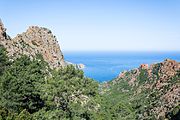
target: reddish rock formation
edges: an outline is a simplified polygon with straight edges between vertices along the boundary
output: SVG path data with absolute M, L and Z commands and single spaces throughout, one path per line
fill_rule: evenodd
M 0 18 L 0 42 L 4 44 L 2 45 L 6 44 L 1 41 L 11 40 L 10 39 L 10 38 L 6 33 L 6 28 L 4 28 L 4 26 Z
M 27 29 L 27 31 L 22 33 L 23 34 L 18 34 L 15 38 L 11 39 L 10 38 L 6 33 L 6 29 L 5 29 L 3 24 L 0 20 L 0 44 L 4 46 L 6 49 L 8 53 L 8 56 L 13 59 L 18 57 L 22 54 L 26 55 L 32 58 L 34 56 L 38 54 L 41 54 L 46 62 L 48 63 L 51 68 L 56 68 L 61 67 L 66 65 L 66 63 L 64 60 L 63 55 L 60 49 L 60 47 L 56 38 L 49 29 L 41 27 L 36 26 L 32 26 Z
M 140 67 L 142 69 L 148 69 L 148 64 L 141 64 Z
M 149 68 L 147 64 L 142 64 L 138 69 L 130 70 L 132 71 L 127 71 L 126 74 L 122 73 L 121 73 L 117 79 L 113 81 L 113 85 L 118 84 L 119 84 L 123 81 L 127 81 L 127 82 L 132 88 L 133 89 L 134 87 L 134 96 L 138 95 L 144 91 L 152 91 L 152 94 L 157 93 L 154 95 L 159 96 L 154 100 L 158 101 L 152 104 L 155 104 L 152 108 L 148 110 L 151 114 L 155 115 L 156 119 L 165 118 L 168 113 L 173 111 L 174 108 L 179 105 L 180 97 L 180 62 L 177 62 L 173 60 L 167 59 L 166 60 L 160 63 L 154 64 L 152 64 Z M 146 115 L 147 116 L 145 112 L 144 114 L 144 119 Z

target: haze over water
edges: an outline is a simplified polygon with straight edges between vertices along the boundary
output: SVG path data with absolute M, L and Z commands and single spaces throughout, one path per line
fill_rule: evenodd
M 65 60 L 72 62 L 77 64 L 80 63 L 84 64 L 86 66 L 84 70 L 85 76 L 92 78 L 100 82 L 107 81 L 111 80 L 118 76 L 119 73 L 125 70 L 130 70 L 136 68 L 137 68 L 141 65 L 139 64 L 151 64 L 161 62 L 168 58 L 168 59 L 172 59 L 178 61 L 179 63 L 180 59 L 180 52 L 64 52 Z

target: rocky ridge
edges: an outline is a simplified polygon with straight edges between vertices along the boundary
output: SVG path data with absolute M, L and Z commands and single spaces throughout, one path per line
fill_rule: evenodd
M 48 63 L 51 68 L 56 68 L 63 67 L 67 65 L 66 61 L 65 61 L 59 45 L 57 39 L 52 33 L 49 29 L 42 27 L 34 26 L 30 26 L 27 30 L 27 31 L 17 35 L 16 37 L 11 39 L 7 34 L 3 24 L 1 20 L 0 23 L 0 44 L 4 46 L 6 49 L 9 57 L 13 59 L 19 57 L 21 54 L 29 56 L 31 58 L 38 54 L 41 54 L 46 62 Z
M 129 83 L 129 85 L 136 85 L 138 88 L 136 92 L 133 94 L 136 95 L 142 93 L 144 90 L 149 91 L 153 91 L 146 97 L 150 97 L 155 93 L 156 93 L 156 99 L 154 102 L 156 101 L 156 105 L 155 105 L 147 112 L 145 112 L 143 113 L 145 118 L 149 115 L 146 113 L 150 113 L 154 115 L 155 115 L 156 119 L 161 119 L 161 118 L 165 119 L 167 115 L 168 114 L 174 110 L 178 105 L 179 107 L 180 95 L 180 63 L 173 60 L 167 59 L 164 62 L 160 63 L 154 64 L 149 67 L 146 66 L 145 68 L 140 67 L 137 71 L 136 77 L 132 77 L 128 83 Z M 146 81 L 142 81 L 140 84 L 141 81 L 139 81 L 140 77 L 144 77 Z M 151 100 L 153 98 L 149 99 Z
M 180 63 L 173 60 L 167 59 L 166 60 L 160 63 L 150 65 L 149 67 L 148 64 L 141 64 L 139 68 L 129 71 L 125 71 L 119 74 L 118 78 L 115 80 L 121 79 L 125 79 L 127 80 L 129 85 L 132 86 L 136 86 L 140 85 L 135 83 L 139 83 L 138 78 L 142 72 L 142 71 L 144 72 L 144 76 L 146 77 L 148 81 L 144 81 L 146 84 L 146 88 L 152 89 L 153 85 L 154 86 L 158 89 L 160 89 L 162 87 L 167 85 L 166 82 L 167 82 L 177 74 L 180 72 Z M 151 84 L 152 81 L 156 80 L 157 80 L 156 83 Z M 126 75 L 127 73 L 128 75 L 128 76 Z
M 130 96 L 127 101 L 135 106 L 135 111 L 137 111 L 136 115 L 138 115 L 137 119 L 155 119 L 159 120 L 164 119 L 169 119 L 176 115 L 180 115 L 179 107 L 180 95 L 180 62 L 177 62 L 173 60 L 167 59 L 166 60 L 160 63 L 153 64 L 149 66 L 147 64 L 143 64 L 138 68 L 129 71 L 125 71 L 119 74 L 119 76 L 115 79 L 109 82 L 105 83 L 103 87 L 105 88 L 103 94 L 108 94 L 110 95 L 119 92 L 119 94 L 128 94 L 128 96 Z M 115 95 L 118 96 L 118 94 Z

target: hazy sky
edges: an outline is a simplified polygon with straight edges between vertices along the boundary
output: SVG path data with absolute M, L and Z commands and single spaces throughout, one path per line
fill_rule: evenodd
M 27 29 L 31 25 L 36 25 L 49 28 L 57 37 L 61 47 L 62 51 L 89 51 L 96 50 L 100 51 L 107 50 L 130 51 L 134 50 L 137 51 L 180 51 L 180 0 L 0 0 L 0 17 L 4 23 L 7 29 L 8 34 L 14 37 L 17 33 L 21 33 Z

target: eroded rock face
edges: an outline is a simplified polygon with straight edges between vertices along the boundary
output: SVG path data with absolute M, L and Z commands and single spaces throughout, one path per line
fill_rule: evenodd
M 169 113 L 170 114 L 179 104 L 180 98 L 180 62 L 177 62 L 173 60 L 167 59 L 166 60 L 160 63 L 150 65 L 149 67 L 145 64 L 141 65 L 139 68 L 121 73 L 118 77 L 118 78 L 114 80 L 113 84 L 119 84 L 123 81 L 126 81 L 131 88 L 132 88 L 134 96 L 138 96 L 140 94 L 146 94 L 149 99 L 150 103 L 149 104 L 153 103 L 153 106 L 148 107 L 150 108 L 144 108 L 148 110 L 144 112 L 141 119 L 147 118 L 149 117 L 146 113 L 150 114 L 155 116 L 156 120 L 161 118 L 165 119 Z M 148 91 L 149 93 L 144 92 L 144 91 Z
M 4 24 L 2 22 L 0 18 L 0 41 L 10 40 L 10 38 L 6 33 L 6 28 L 4 28 Z M 1 43 L 3 43 L 2 41 Z
M 15 38 L 11 39 L 6 33 L 6 30 L 3 25 L 1 21 L 0 23 L 0 44 L 4 46 L 6 49 L 8 53 L 8 56 L 13 59 L 18 57 L 22 54 L 26 55 L 32 58 L 33 57 L 38 54 L 41 54 L 46 62 L 48 63 L 51 68 L 56 68 L 66 66 L 66 62 L 64 60 L 63 55 L 60 49 L 60 47 L 56 38 L 49 29 L 41 27 L 36 26 L 32 26 L 27 29 L 27 31 L 22 33 L 23 34 L 18 34 Z
M 5 35 L 4 36 L 6 29 L 4 27 L 4 26 L 1 20 L 0 21 L 0 39 L 4 39 Z
M 141 64 L 140 67 L 142 69 L 148 69 L 148 64 Z

